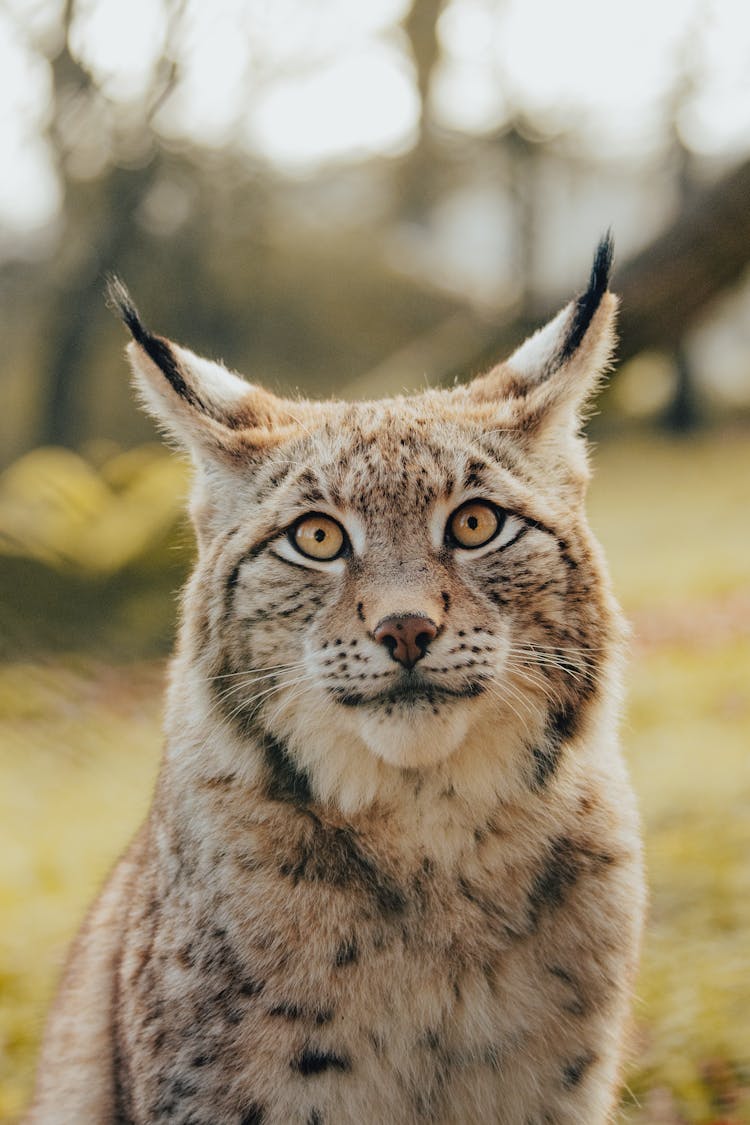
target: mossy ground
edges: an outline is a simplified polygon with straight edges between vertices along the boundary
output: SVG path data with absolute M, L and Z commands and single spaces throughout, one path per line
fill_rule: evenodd
M 623 1120 L 641 1125 L 750 1125 L 750 593 L 750 445 L 746 433 L 677 443 L 654 439 L 608 445 L 596 453 L 597 474 L 591 500 L 592 519 L 609 553 L 616 588 L 635 624 L 625 742 L 644 817 L 652 904 L 635 1009 L 636 1031 Z M 0 674 L 0 1122 L 14 1121 L 27 1099 L 40 1029 L 67 943 L 102 878 L 145 811 L 159 760 L 161 664 L 112 665 L 81 658 L 56 659 L 3 665 Z

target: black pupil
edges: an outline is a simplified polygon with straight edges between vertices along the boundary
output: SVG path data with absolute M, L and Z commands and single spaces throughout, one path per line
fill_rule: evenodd
M 478 526 L 478 518 L 475 516 L 469 516 L 467 521 L 468 525 L 471 530 L 476 530 Z
M 323 542 L 326 537 L 326 531 L 322 528 L 318 528 L 314 533 L 314 539 L 319 543 Z

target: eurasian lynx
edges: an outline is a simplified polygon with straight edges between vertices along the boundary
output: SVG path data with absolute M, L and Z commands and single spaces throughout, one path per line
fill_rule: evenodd
M 612 1120 L 644 902 L 637 814 L 616 741 L 623 625 L 583 511 L 588 470 L 579 414 L 610 358 L 616 300 L 607 290 L 612 244 L 604 239 L 597 252 L 588 289 L 501 365 L 468 385 L 367 404 L 282 400 L 145 329 L 125 290 L 115 282 L 111 293 L 133 338 L 128 352 L 146 405 L 192 455 L 196 471 L 191 507 L 199 544 L 198 564 L 184 594 L 181 632 L 170 676 L 164 762 L 149 817 L 101 893 L 76 941 L 46 1033 L 31 1123 L 183 1125 L 486 1125 L 591 1125 Z

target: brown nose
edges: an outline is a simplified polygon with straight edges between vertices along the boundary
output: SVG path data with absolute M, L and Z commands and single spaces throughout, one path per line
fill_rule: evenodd
M 428 616 L 415 615 L 393 615 L 383 618 L 375 628 L 373 636 L 388 649 L 391 658 L 410 669 L 424 656 L 430 643 L 437 636 L 438 628 Z

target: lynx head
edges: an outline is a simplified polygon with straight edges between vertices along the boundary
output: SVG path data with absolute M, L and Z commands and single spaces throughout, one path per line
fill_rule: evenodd
M 498 761 L 521 745 L 520 769 L 530 787 L 546 785 L 565 744 L 581 730 L 601 688 L 601 656 L 614 632 L 612 604 L 583 512 L 587 460 L 580 431 L 581 413 L 611 356 L 616 299 L 606 291 L 613 247 L 606 237 L 597 250 L 588 288 L 502 364 L 468 385 L 366 404 L 284 400 L 145 329 L 125 290 L 116 282 L 109 291 L 132 335 L 129 356 L 145 404 L 171 436 L 189 449 L 196 469 L 191 508 L 199 543 L 199 559 L 185 599 L 180 659 L 195 671 L 194 692 L 214 719 L 252 755 L 260 747 L 282 747 L 291 775 L 319 796 L 354 801 L 364 777 L 376 785 L 406 771 L 436 770 L 480 744 Z

